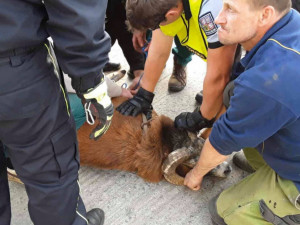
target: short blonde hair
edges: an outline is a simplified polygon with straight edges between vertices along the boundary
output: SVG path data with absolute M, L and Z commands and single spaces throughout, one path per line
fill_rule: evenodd
M 291 0 L 248 0 L 252 6 L 253 8 L 258 9 L 256 8 L 261 8 L 269 5 L 274 7 L 279 13 L 283 13 L 288 11 L 290 10 L 292 5 Z

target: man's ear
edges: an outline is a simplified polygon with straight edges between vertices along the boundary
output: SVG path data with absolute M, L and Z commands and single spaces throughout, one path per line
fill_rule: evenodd
M 263 27 L 270 24 L 274 22 L 274 20 L 276 17 L 276 11 L 274 7 L 269 5 L 269 6 L 264 7 L 261 11 L 259 19 L 259 25 Z
M 179 3 L 177 6 L 178 7 L 174 7 L 169 10 L 165 15 L 165 18 L 169 21 L 173 21 L 177 19 L 182 13 L 183 9 L 182 11 L 182 7 Z

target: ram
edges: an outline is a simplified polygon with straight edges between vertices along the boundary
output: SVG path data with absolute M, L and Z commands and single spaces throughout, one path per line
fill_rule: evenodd
M 163 179 L 163 175 L 171 184 L 183 185 L 184 176 L 187 171 L 187 167 L 192 168 L 196 163 L 204 142 L 203 138 L 197 138 L 196 134 L 191 133 L 184 130 L 175 129 L 171 119 L 163 115 L 158 115 L 154 111 L 151 121 L 145 121 L 142 115 L 135 117 L 124 116 L 115 110 L 111 126 L 105 135 L 96 141 L 89 139 L 89 134 L 94 127 L 85 123 L 78 131 L 78 138 L 80 153 L 81 164 L 102 169 L 114 169 L 134 172 L 148 182 L 158 182 Z M 230 173 L 231 168 L 227 162 L 225 162 L 211 171 L 214 176 L 225 177 Z M 112 100 L 116 107 L 126 99 L 118 97 Z

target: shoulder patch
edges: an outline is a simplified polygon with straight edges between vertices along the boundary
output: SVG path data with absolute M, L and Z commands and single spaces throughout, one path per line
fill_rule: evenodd
M 214 21 L 214 18 L 211 12 L 209 12 L 203 15 L 199 15 L 199 24 L 204 31 L 207 36 L 210 36 L 216 33 L 218 29 L 218 28 Z

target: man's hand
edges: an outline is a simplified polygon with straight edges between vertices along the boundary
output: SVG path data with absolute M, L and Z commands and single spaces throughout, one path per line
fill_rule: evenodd
M 188 112 L 186 112 L 182 113 L 175 118 L 175 120 L 174 124 L 176 128 L 182 128 L 192 132 L 197 132 L 204 128 L 211 128 L 215 120 L 215 118 L 209 120 L 203 117 L 199 109 L 199 107 L 198 107 L 192 113 Z
M 135 50 L 141 53 L 142 53 L 142 47 L 145 45 L 146 41 L 146 31 L 134 30 L 132 40 L 133 46 Z
M 134 117 L 141 113 L 145 113 L 147 120 L 148 120 L 152 118 L 152 109 L 153 111 L 152 104 L 151 106 L 154 97 L 154 93 L 149 92 L 141 87 L 137 93 L 133 98 L 128 100 L 124 102 L 116 108 L 120 113 L 126 116 L 134 116 Z
M 107 131 L 110 126 L 113 115 L 114 109 L 110 98 L 107 93 L 107 86 L 104 78 L 102 78 L 101 82 L 95 87 L 89 90 L 85 93 L 83 94 L 84 102 L 85 102 L 84 107 L 85 109 L 87 122 L 92 126 L 95 122 L 93 116 L 95 116 L 99 121 L 98 125 L 93 130 L 90 135 L 90 138 L 96 140 L 100 138 Z
M 138 89 L 139 91 L 140 85 L 140 77 L 135 77 L 132 82 L 130 86 L 129 87 L 130 92 L 131 90 L 131 94 L 135 94 L 133 95 L 137 94 Z
M 200 189 L 203 178 L 208 172 L 226 160 L 228 156 L 220 154 L 211 144 L 208 137 L 205 142 L 201 152 L 200 157 L 195 167 L 185 176 L 184 185 L 185 185 L 191 189 L 196 191 Z
M 134 78 L 130 86 L 129 85 L 129 89 L 132 95 L 136 95 L 142 83 L 142 79 L 144 74 L 143 73 L 139 76 Z
M 184 185 L 191 189 L 191 190 L 198 191 L 200 189 L 203 178 L 203 176 L 201 176 L 197 175 L 196 171 L 197 170 L 193 169 L 188 173 L 186 175 L 184 181 Z
M 122 88 L 121 96 L 124 97 L 128 98 L 132 98 L 133 96 L 133 95 L 130 90 L 126 89 L 127 88 Z

